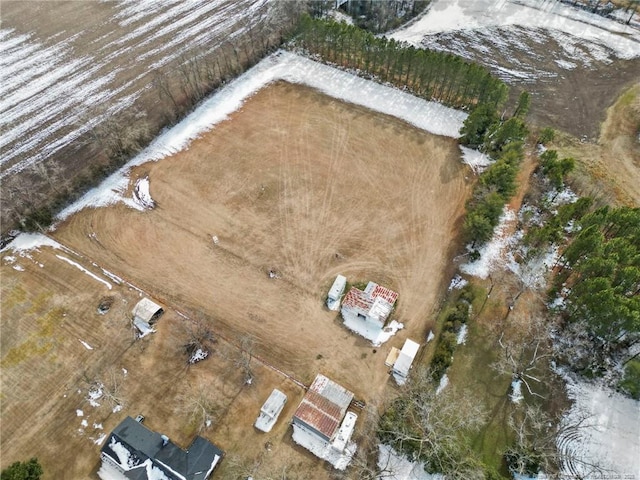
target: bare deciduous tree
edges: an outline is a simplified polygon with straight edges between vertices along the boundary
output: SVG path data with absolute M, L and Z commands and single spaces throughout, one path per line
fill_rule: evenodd
M 251 385 L 254 378 L 254 374 L 251 367 L 251 362 L 253 358 L 253 352 L 255 345 L 254 339 L 248 335 L 244 335 L 240 338 L 239 347 L 239 351 L 234 362 L 237 367 L 241 369 L 244 375 L 244 384 Z
M 208 357 L 211 352 L 216 339 L 213 333 L 212 326 L 212 321 L 202 314 L 198 314 L 194 319 L 185 319 L 184 326 L 186 336 L 186 340 L 182 347 L 183 352 L 188 356 L 187 363 L 195 363 Z
M 427 370 L 419 370 L 414 373 L 403 394 L 386 411 L 381 419 L 378 432 L 383 442 L 392 446 L 397 451 L 424 462 L 428 471 L 443 473 L 447 478 L 472 480 L 485 478 L 482 465 L 467 440 L 482 427 L 486 416 L 482 406 L 472 398 L 460 394 L 453 388 L 447 388 L 438 394 Z
M 198 432 L 202 432 L 203 430 L 212 426 L 217 422 L 221 407 L 216 400 L 216 394 L 209 385 L 201 384 L 194 388 L 188 388 L 178 396 L 176 403 L 181 413 L 188 417 L 191 424 L 195 427 Z

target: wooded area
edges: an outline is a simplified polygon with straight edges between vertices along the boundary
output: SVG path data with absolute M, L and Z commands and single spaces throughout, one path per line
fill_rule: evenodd
M 354 69 L 356 74 L 382 82 L 387 82 L 406 90 L 419 97 L 429 100 L 433 100 L 455 108 L 470 109 L 479 104 L 491 105 L 495 109 L 506 100 L 508 92 L 506 84 L 491 75 L 484 67 L 467 62 L 460 57 L 445 53 L 415 48 L 407 44 L 383 37 L 377 37 L 371 33 L 357 27 L 324 19 L 314 19 L 307 15 L 303 15 L 293 41 L 293 46 L 304 50 L 313 56 L 317 56 L 323 61 L 343 68 Z

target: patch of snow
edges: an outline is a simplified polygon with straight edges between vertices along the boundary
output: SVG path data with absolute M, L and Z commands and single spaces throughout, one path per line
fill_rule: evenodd
M 566 70 L 572 70 L 577 67 L 577 64 L 569 61 L 567 60 L 558 59 L 554 60 L 557 65 Z
M 122 405 L 118 405 L 120 404 L 116 405 L 115 405 L 112 410 L 113 413 L 117 413 L 121 411 L 123 409 Z
M 431 341 L 435 338 L 435 336 L 432 330 L 429 330 L 429 332 L 426 341 L 428 344 Z
M 289 52 L 279 51 L 263 60 L 201 104 L 193 113 L 158 137 L 145 149 L 124 166 L 59 214 L 55 219 L 59 221 L 84 208 L 96 208 L 122 202 L 135 209 L 133 200 L 124 196 L 129 182 L 128 176 L 132 167 L 162 159 L 186 148 L 190 142 L 219 123 L 228 119 L 231 114 L 240 108 L 246 99 L 265 86 L 279 80 L 310 86 L 332 97 L 399 118 L 419 128 L 435 134 L 457 138 L 467 114 L 434 102 L 429 102 L 394 88 L 382 85 Z
M 17 271 L 21 271 L 19 272 L 25 271 L 24 267 L 18 264 L 15 265 L 14 264 L 12 268 Z
M 99 407 L 100 403 L 96 402 L 103 396 L 103 391 L 104 385 L 101 383 L 99 383 L 93 387 L 88 391 L 87 398 L 91 406 L 95 407 Z
M 448 288 L 448 291 L 451 291 L 455 289 L 461 289 L 468 284 L 468 281 L 460 276 L 461 275 L 456 274 L 452 279 Z
M 101 445 L 106 437 L 107 435 L 104 433 L 97 438 L 92 442 L 97 445 Z
M 155 202 L 150 194 L 150 187 L 148 175 L 147 177 L 141 178 L 136 181 L 133 193 L 133 204 L 141 210 L 149 210 L 155 208 Z
M 101 268 L 103 274 L 113 281 L 113 282 L 117 284 L 117 285 L 125 283 L 124 280 L 111 272 L 103 268 Z
M 88 350 L 93 350 L 93 347 L 91 346 L 87 343 L 82 340 L 78 339 L 83 346 Z
M 371 341 L 373 346 L 378 347 L 387 341 L 401 329 L 405 326 L 393 319 L 386 327 L 382 328 L 378 325 L 368 321 L 359 319 L 355 319 L 350 316 L 342 322 L 348 329 L 361 336 Z
M 557 246 L 553 245 L 544 252 L 533 257 L 526 256 L 526 248 L 520 245 L 515 248 L 523 259 L 526 257 L 526 261 L 516 262 L 512 251 L 507 254 L 506 268 L 510 270 L 522 283 L 526 287 L 534 289 L 542 289 L 546 287 L 548 273 L 556 263 L 559 257 L 559 250 Z M 518 232 L 514 237 L 516 241 L 520 240 L 522 232 Z
M 377 463 L 379 473 L 377 477 L 378 480 L 444 480 L 443 474 L 430 474 L 424 471 L 424 463 L 411 461 L 407 457 L 396 452 L 391 446 L 383 444 L 379 444 L 379 451 Z
M 126 377 L 128 373 L 128 370 L 126 368 L 122 368 L 123 376 Z
M 112 286 L 110 283 L 94 274 L 83 267 L 79 264 L 63 256 L 56 254 L 56 257 L 74 266 L 91 277 L 100 282 L 106 285 L 109 290 L 111 290 Z
M 457 335 L 456 340 L 457 345 L 464 344 L 466 343 L 466 339 L 468 331 L 467 326 L 466 324 L 463 324 L 460 329 Z
M 3 260 L 7 265 L 12 264 L 16 262 L 16 258 L 17 257 L 8 255 L 3 257 Z
M 84 414 L 83 410 L 79 409 L 76 410 L 76 414 L 78 417 L 82 417 Z
M 22 252 L 37 249 L 40 247 L 45 246 L 51 247 L 57 249 L 64 249 L 61 244 L 41 233 L 21 233 L 3 248 L 0 252 L 10 250 L 14 252 Z
M 485 279 L 489 276 L 491 272 L 503 268 L 506 263 L 505 257 L 509 247 L 514 244 L 513 237 L 507 233 L 512 229 L 516 221 L 516 216 L 513 211 L 505 207 L 504 211 L 500 219 L 499 223 L 494 230 L 492 239 L 479 249 L 480 257 L 478 260 L 461 265 L 460 269 L 463 273 Z
M 577 9 L 552 0 L 543 2 L 531 0 L 434 0 L 426 13 L 416 21 L 388 35 L 398 41 L 406 41 L 418 47 L 425 36 L 443 32 L 460 31 L 485 31 L 493 27 L 524 27 L 528 29 L 544 29 L 576 37 L 588 43 L 585 47 L 590 49 L 602 46 L 612 50 L 619 58 L 628 59 L 640 56 L 640 32 L 634 28 L 583 10 Z
M 568 187 L 564 187 L 561 191 L 551 191 L 546 193 L 545 198 L 550 205 L 555 207 L 566 204 L 575 203 L 580 197 Z
M 439 385 L 436 391 L 436 395 L 440 393 L 446 388 L 449 383 L 449 379 L 447 374 L 445 373 L 441 378 L 439 384 Z
M 486 169 L 490 165 L 494 162 L 489 156 L 477 150 L 473 149 L 460 145 L 459 147 L 462 152 L 462 159 L 463 163 L 469 165 L 476 174 L 480 173 Z
M 101 430 L 103 429 L 103 425 L 100 423 L 93 423 L 93 428 L 96 429 Z
M 584 381 L 577 381 L 566 378 L 568 395 L 575 402 L 563 419 L 564 425 L 572 425 L 579 421 L 585 414 L 589 416 L 586 425 L 565 438 L 558 439 L 560 451 L 571 459 L 563 466 L 566 473 L 576 477 L 594 475 L 587 465 L 598 464 L 605 469 L 608 478 L 640 478 L 640 402 L 623 396 L 608 388 Z
M 201 361 L 205 359 L 209 356 L 209 352 L 200 348 L 198 348 L 190 358 L 188 361 L 189 364 L 194 364 Z
M 336 9 L 335 9 L 328 11 L 327 16 L 328 16 L 337 22 L 340 22 L 345 23 L 349 25 L 353 25 L 354 23 L 352 17 Z
M 81 422 L 81 426 L 83 427 L 87 427 L 88 425 L 88 423 L 86 419 L 83 419 Z
M 110 439 L 109 448 L 116 454 L 118 462 L 121 468 L 127 471 L 140 464 L 139 460 L 135 458 L 127 448 L 119 442 L 117 441 L 115 436 Z
M 524 398 L 522 391 L 522 380 L 515 378 L 511 383 L 511 391 L 509 395 L 510 400 L 514 403 L 519 404 Z

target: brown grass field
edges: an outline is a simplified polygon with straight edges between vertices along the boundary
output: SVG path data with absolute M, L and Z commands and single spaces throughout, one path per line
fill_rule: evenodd
M 93 262 L 121 277 L 169 307 L 152 336 L 134 342 L 127 315 L 141 293 L 126 285 L 114 285 L 113 290 L 55 256 L 72 254 L 44 248 L 32 254 L 34 260 L 17 258 L 26 271 L 14 271 L 15 262 L 2 261 L 2 466 L 37 455 L 49 478 L 94 478 L 99 458 L 94 421 L 107 433 L 126 415 L 146 414 L 148 425 L 167 434 L 186 447 L 196 430 L 186 407 L 195 394 L 203 393 L 216 400 L 215 422 L 202 433 L 228 453 L 216 478 L 232 478 L 259 473 L 262 479 L 282 474 L 283 468 L 295 478 L 327 478 L 331 473 L 325 464 L 291 442 L 288 424 L 304 390 L 262 363 L 255 362 L 255 385 L 243 387 L 242 374 L 234 363 L 241 340 L 251 338 L 256 356 L 308 385 L 319 371 L 355 392 L 356 397 L 373 406 L 394 391 L 383 360 L 391 346 L 400 346 L 407 336 L 422 342 L 433 323 L 433 315 L 452 272 L 456 234 L 471 186 L 455 140 L 427 134 L 398 120 L 338 101 L 304 87 L 279 82 L 260 91 L 229 119 L 172 157 L 135 168 L 132 179 L 148 175 L 156 208 L 142 213 L 123 206 L 84 210 L 61 224 L 51 236 L 83 256 L 74 260 L 101 277 Z M 401 293 L 394 315 L 406 328 L 379 349 L 343 328 L 336 314 L 322 306 L 328 288 L 338 272 L 352 281 L 374 280 Z M 180 349 L 186 338 L 183 319 L 174 309 L 193 317 L 206 318 L 219 338 L 214 357 L 188 369 Z M 269 434 L 258 434 L 251 425 L 271 389 L 278 387 L 290 396 L 277 427 Z M 93 409 L 85 399 L 89 386 L 96 380 L 119 382 L 125 408 L 115 414 L 107 401 Z M 98 301 L 107 294 L 115 298 L 114 307 L 104 317 L 97 314 Z M 270 279 L 266 272 L 275 269 L 280 278 Z M 95 347 L 90 352 L 78 340 Z

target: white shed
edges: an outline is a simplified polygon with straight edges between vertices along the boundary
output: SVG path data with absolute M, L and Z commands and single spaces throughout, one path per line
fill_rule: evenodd
M 398 357 L 393 365 L 392 372 L 394 378 L 398 384 L 403 385 L 406 381 L 414 359 L 419 349 L 420 345 L 412 340 L 407 339 L 398 356 Z
M 260 413 L 254 425 L 258 429 L 264 432 L 269 432 L 275 424 L 287 401 L 287 396 L 282 392 L 277 389 L 274 389 L 261 408 Z
M 341 299 L 346 287 L 346 277 L 338 274 L 332 286 L 329 291 L 327 301 L 327 307 L 331 310 L 337 311 L 339 308 Z

